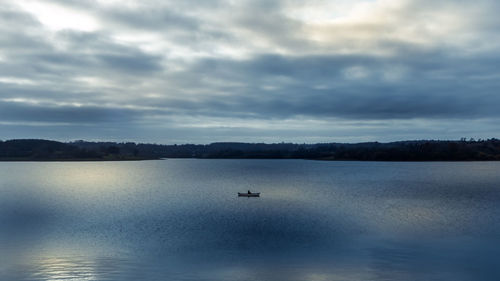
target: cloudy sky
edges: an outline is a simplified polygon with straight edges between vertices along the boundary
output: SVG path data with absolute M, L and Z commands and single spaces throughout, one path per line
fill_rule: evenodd
M 216 0 L 195 1 L 130 0 L 0 0 L 0 139 L 29 138 L 106 140 L 166 143 L 208 143 L 218 141 L 270 142 L 336 142 L 387 141 L 409 139 L 444 139 L 500 137 L 500 10 L 500 2 L 493 0 L 462 1 L 458 0 L 301 0 L 260 1 Z

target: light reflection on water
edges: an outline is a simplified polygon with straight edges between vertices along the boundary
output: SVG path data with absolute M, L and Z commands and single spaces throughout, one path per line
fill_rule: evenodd
M 74 258 L 70 259 L 58 258 L 49 258 L 42 260 L 35 263 L 32 268 L 25 269 L 29 279 L 38 280 L 102 280 L 102 273 L 112 275 L 116 270 L 115 268 L 107 266 L 104 267 L 102 272 L 98 271 L 99 262 L 85 259 L 78 259 Z
M 498 280 L 500 276 L 498 257 L 500 253 L 500 162 L 437 163 L 322 162 L 293 160 L 166 160 L 134 162 L 0 163 L 0 276 L 0 280 L 456 280 Z M 248 190 L 263 192 L 261 198 L 237 198 L 236 193 Z

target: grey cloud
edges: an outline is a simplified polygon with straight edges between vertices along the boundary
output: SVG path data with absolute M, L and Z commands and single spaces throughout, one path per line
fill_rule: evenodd
M 88 35 L 78 36 L 66 34 L 67 43 L 76 46 L 71 52 L 62 52 L 54 50 L 36 56 L 35 61 L 54 65 L 67 66 L 71 68 L 80 70 L 86 67 L 90 68 L 91 72 L 98 73 L 101 71 L 109 70 L 115 72 L 125 73 L 129 72 L 133 74 L 140 72 L 145 72 L 158 71 L 162 69 L 161 64 L 161 57 L 154 55 L 147 54 L 137 49 L 133 49 L 118 45 L 109 39 L 103 36 L 93 36 L 87 39 Z M 98 42 L 91 43 L 95 46 L 87 51 L 88 45 L 81 50 L 79 46 L 89 40 L 94 40 Z
M 305 24 L 284 14 L 285 5 L 287 1 L 244 1 L 241 6 L 232 8 L 234 11 L 228 20 L 228 24 L 230 28 L 234 29 L 239 38 L 244 41 L 243 44 L 247 44 L 260 52 L 268 52 L 275 49 L 300 51 L 307 52 L 318 48 L 305 34 Z
M 7 4 L 0 7 L 0 21 L 4 24 L 10 23 L 10 25 L 3 25 L 0 27 L 3 31 L 8 30 L 12 30 L 13 27 L 12 24 L 16 27 L 22 27 L 26 28 L 28 27 L 39 26 L 40 23 L 32 16 L 24 12 L 17 11 L 13 6 Z
M 158 29 L 162 30 L 183 29 L 193 31 L 197 30 L 201 27 L 198 19 L 177 13 L 167 8 L 157 7 L 152 6 L 147 9 L 134 10 L 120 9 L 116 10 L 104 11 L 108 19 L 125 25 L 135 29 Z
M 43 37 L 39 30 L 41 25 L 33 16 L 26 13 L 15 10 L 8 6 L 4 7 L 0 7 L 0 50 L 6 53 L 10 53 L 15 51 L 19 53 L 50 48 L 51 46 Z
M 160 58 L 155 56 L 151 56 L 143 54 L 138 53 L 131 55 L 118 55 L 114 54 L 110 55 L 105 54 L 103 55 L 97 55 L 97 58 L 101 61 L 106 65 L 110 67 L 121 71 L 140 72 L 145 71 L 147 72 L 161 70 L 161 65 L 159 64 Z
M 33 104 L 29 104 L 17 102 L 0 102 L 0 120 L 4 121 L 25 122 L 71 123 L 76 124 L 88 123 L 93 124 L 113 122 L 130 122 L 136 117 L 137 113 L 132 110 L 126 109 L 100 107 L 96 106 L 69 106 L 65 105 L 61 106 L 55 105 Z
M 500 64 L 497 59 L 482 59 L 476 58 L 479 62 L 469 59 L 442 57 L 440 53 L 421 57 L 405 57 L 382 60 L 364 56 L 319 56 L 291 58 L 272 55 L 262 56 L 246 61 L 216 60 L 207 60 L 196 64 L 188 72 L 194 75 L 204 75 L 206 79 L 224 79 L 229 82 L 237 80 L 248 81 L 247 86 L 224 98 L 207 97 L 205 103 L 201 97 L 198 106 L 203 109 L 212 108 L 214 112 L 243 112 L 265 116 L 287 117 L 297 115 L 326 116 L 348 118 L 388 119 L 427 118 L 466 118 L 499 115 L 496 105 L 500 102 L 497 92 L 500 86 L 499 80 L 482 81 L 478 83 L 473 76 L 496 73 L 494 69 Z M 408 75 L 396 81 L 385 81 L 381 71 L 392 64 L 402 65 L 408 68 Z M 346 69 L 359 66 L 365 68 L 370 74 L 366 78 L 350 80 L 343 76 Z M 260 88 L 273 77 L 278 78 L 270 83 L 277 89 L 267 90 Z M 316 85 L 322 85 L 322 89 L 315 88 Z M 438 75 L 441 71 L 445 78 Z M 452 77 L 451 81 L 445 77 Z
M 18 98 L 28 99 L 32 99 L 36 101 L 52 101 L 67 102 L 74 103 L 79 102 L 82 96 L 90 100 L 98 100 L 99 97 L 102 97 L 102 93 L 96 92 L 76 90 L 71 91 L 67 89 L 62 90 L 60 89 L 50 89 L 50 87 L 45 87 L 38 85 L 14 85 L 0 82 L 0 97 L 7 100 L 10 100 Z
M 162 72 L 162 58 L 157 55 L 148 54 L 138 49 L 125 46 L 115 43 L 107 34 L 99 33 L 88 33 L 69 31 L 64 31 L 57 34 L 56 40 L 66 46 L 65 50 L 58 48 L 42 35 L 35 37 L 13 32 L 1 32 L 0 37 L 9 33 L 9 37 L 4 37 L 5 49 L 5 57 L 0 70 L 0 75 L 54 82 L 54 84 L 67 84 L 67 81 L 75 76 L 92 76 L 101 75 L 105 77 L 115 77 L 119 75 L 126 76 L 149 75 L 153 72 Z M 75 91 L 71 87 L 66 91 Z M 49 89 L 39 89 L 43 91 Z
M 134 7 L 128 7 L 124 5 L 109 7 L 96 5 L 91 1 L 67 1 L 55 0 L 58 4 L 69 7 L 88 11 L 99 17 L 105 24 L 120 30 L 132 30 L 136 32 L 153 32 L 159 34 L 166 39 L 173 41 L 176 44 L 188 44 L 193 47 L 206 45 L 208 41 L 229 40 L 235 40 L 232 35 L 227 32 L 220 30 L 218 26 L 213 26 L 206 21 L 202 14 L 212 13 L 232 7 L 227 1 L 218 0 L 202 1 L 142 1 Z

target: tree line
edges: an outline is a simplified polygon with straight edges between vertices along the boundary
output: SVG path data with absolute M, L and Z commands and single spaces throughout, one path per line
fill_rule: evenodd
M 262 143 L 248 143 L 222 142 L 203 145 L 197 144 L 168 145 L 127 142 L 90 142 L 82 140 L 64 143 L 56 141 L 36 139 L 20 139 L 0 141 L 0 160 L 135 160 L 173 158 L 269 159 L 300 159 L 333 160 L 384 161 L 449 161 L 500 160 L 500 140 L 493 138 L 485 140 L 450 140 L 446 141 L 432 140 L 403 141 L 386 143 L 372 142 L 350 144 L 346 143 L 329 143 L 307 144 L 281 143 L 268 144 Z

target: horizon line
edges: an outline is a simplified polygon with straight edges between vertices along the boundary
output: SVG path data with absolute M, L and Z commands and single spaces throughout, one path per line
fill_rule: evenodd
M 51 141 L 70 144 L 79 142 L 98 143 L 111 143 L 122 144 L 129 143 L 151 145 L 163 145 L 167 146 L 172 145 L 201 145 L 224 144 L 263 144 L 267 145 L 282 144 L 307 145 L 330 144 L 360 144 L 373 143 L 386 144 L 404 142 L 421 142 L 425 141 L 440 142 L 476 142 L 494 140 L 499 140 L 495 137 L 485 138 L 466 138 L 465 137 L 458 139 L 411 139 L 391 141 L 373 141 L 351 142 L 321 142 L 309 143 L 305 142 L 301 143 L 295 142 L 288 142 L 284 141 L 278 142 L 255 142 L 233 141 L 219 141 L 207 143 L 176 143 L 168 144 L 164 143 L 148 142 L 124 141 L 98 140 L 85 140 L 83 139 L 64 141 L 54 139 L 34 138 L 22 138 L 4 139 L 0 139 L 0 142 L 14 141 L 21 140 L 36 140 Z

